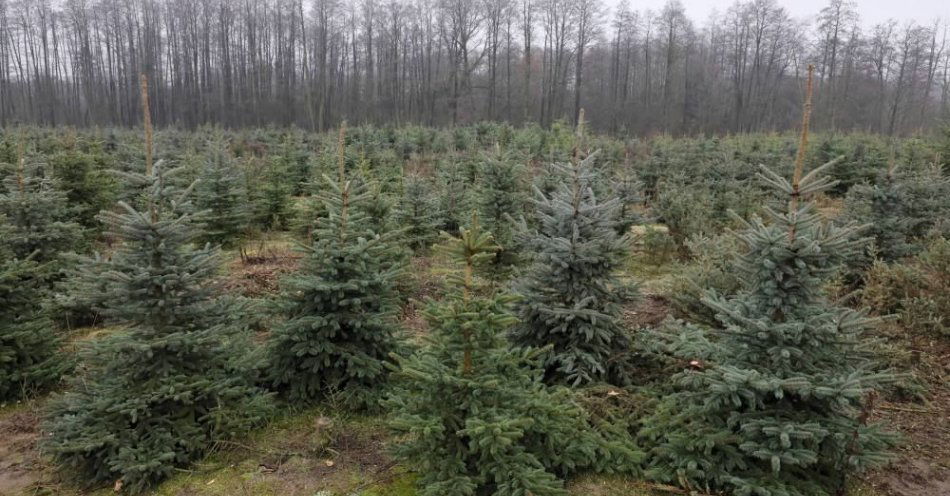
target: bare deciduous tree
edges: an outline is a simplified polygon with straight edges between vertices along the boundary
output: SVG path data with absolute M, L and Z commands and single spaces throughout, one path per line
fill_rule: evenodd
M 742 0 L 696 25 L 678 0 L 670 0 L 659 12 L 635 11 L 623 0 L 610 13 L 596 0 L 0 0 L 0 126 L 26 121 L 50 125 L 136 125 L 141 121 L 137 75 L 146 73 L 155 124 L 192 127 L 207 123 L 240 126 L 279 124 L 325 130 L 345 119 L 351 122 L 445 125 L 491 119 L 550 124 L 558 119 L 575 122 L 582 106 L 593 128 L 640 133 L 662 131 L 676 133 L 775 130 L 794 128 L 803 67 L 813 62 L 818 68 L 817 127 L 907 133 L 931 126 L 950 116 L 950 54 L 945 23 L 917 22 L 900 27 L 892 20 L 862 30 L 857 3 L 847 0 L 831 0 L 812 23 L 793 19 L 777 0 Z

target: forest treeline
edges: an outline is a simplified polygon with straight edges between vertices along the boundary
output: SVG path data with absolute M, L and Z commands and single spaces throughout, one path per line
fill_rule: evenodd
M 594 129 L 613 132 L 685 134 L 783 130 L 796 126 L 805 66 L 817 66 L 815 128 L 906 134 L 929 128 L 950 115 L 950 52 L 947 48 L 947 27 L 939 21 L 863 23 L 855 1 L 832 0 L 811 19 L 795 19 L 775 0 L 739 0 L 698 24 L 678 0 L 670 0 L 660 11 L 633 10 L 626 0 L 609 9 L 603 0 L 63 0 L 0 0 L 0 124 L 134 125 L 141 122 L 139 74 L 147 74 L 155 124 L 191 127 L 210 122 L 229 126 L 292 125 L 325 131 L 343 120 L 363 123 L 443 126 L 487 120 L 549 124 L 558 119 L 574 122 L 581 106 Z

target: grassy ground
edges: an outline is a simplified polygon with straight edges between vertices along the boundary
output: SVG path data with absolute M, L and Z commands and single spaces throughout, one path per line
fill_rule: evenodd
M 387 454 L 386 445 L 388 441 L 382 417 L 341 416 L 331 408 L 319 408 L 287 414 L 239 442 L 223 443 L 203 460 L 157 487 L 151 494 L 159 496 L 413 496 L 417 494 L 414 475 L 404 467 L 397 465 Z M 114 487 L 82 488 L 69 479 L 68 474 L 57 472 L 36 450 L 36 419 L 42 407 L 42 399 L 3 407 L 0 411 L 0 430 L 5 434 L 1 452 L 0 472 L 7 474 L 0 481 L 0 494 L 83 496 L 103 496 L 115 493 Z M 642 482 L 621 477 L 584 476 L 569 483 L 570 494 L 580 496 L 659 496 L 670 492 L 652 490 Z M 23 431 L 11 437 L 11 430 Z

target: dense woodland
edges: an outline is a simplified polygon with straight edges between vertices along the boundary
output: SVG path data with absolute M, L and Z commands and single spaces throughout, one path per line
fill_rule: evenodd
M 660 11 L 636 10 L 626 0 L 609 9 L 599 0 L 0 0 L 0 125 L 31 123 L 51 125 L 132 125 L 141 122 L 138 83 L 140 71 L 148 75 L 155 123 L 189 128 L 208 123 L 230 126 L 292 125 L 323 132 L 345 119 L 352 123 L 441 126 L 500 119 L 514 124 L 576 122 L 580 107 L 586 108 L 593 129 L 615 132 L 684 134 L 790 130 L 797 126 L 805 69 L 811 63 L 818 69 L 814 128 L 905 135 L 933 127 L 950 114 L 950 51 L 947 26 L 940 20 L 869 25 L 861 20 L 856 1 L 832 0 L 811 18 L 795 19 L 775 0 L 740 0 L 723 6 L 712 19 L 692 19 L 679 0 L 670 0 Z

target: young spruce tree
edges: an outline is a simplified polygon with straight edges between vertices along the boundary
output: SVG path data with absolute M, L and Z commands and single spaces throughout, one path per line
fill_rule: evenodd
M 617 209 L 616 226 L 616 230 L 621 236 L 629 233 L 632 226 L 642 224 L 645 220 L 642 214 L 636 209 L 637 205 L 643 204 L 643 197 L 642 195 L 643 185 L 632 172 L 625 170 L 613 177 L 611 188 L 614 196 L 618 197 L 619 205 Z M 624 165 L 629 168 L 629 163 Z
M 61 278 L 64 266 L 62 252 L 83 243 L 80 225 L 69 220 L 70 214 L 65 194 L 57 189 L 42 167 L 35 164 L 27 165 L 21 145 L 15 170 L 5 178 L 0 189 L 0 402 L 52 385 L 73 363 L 57 353 L 61 340 L 45 306 L 52 287 Z
M 392 313 L 395 308 L 394 284 L 401 267 L 401 258 L 392 256 L 392 239 L 399 232 L 378 233 L 373 227 L 375 223 L 365 210 L 372 194 L 365 186 L 345 179 L 341 168 L 340 181 L 324 178 L 329 190 L 323 199 L 328 215 L 317 224 L 301 271 L 289 278 L 279 304 L 279 311 L 286 319 L 274 329 L 268 348 L 269 361 L 268 380 L 272 386 L 295 402 L 310 402 L 328 393 L 340 391 L 354 408 L 367 406 L 374 388 L 382 381 L 384 374 L 383 360 L 395 349 Z
M 218 302 L 210 283 L 221 263 L 214 248 L 195 248 L 196 220 L 187 193 L 169 186 L 171 172 L 163 172 L 160 162 L 151 167 L 151 130 L 146 119 L 146 174 L 128 173 L 126 178 L 145 189 L 144 210 L 138 210 L 122 201 L 120 211 L 102 213 L 102 218 L 119 243 L 111 260 L 91 259 L 81 276 L 97 282 L 86 287 L 103 287 L 103 313 L 122 329 L 90 343 L 83 351 L 84 372 L 73 380 L 70 390 L 50 401 L 43 431 L 45 450 L 63 465 L 78 470 L 86 479 L 96 482 L 118 482 L 129 491 L 140 492 L 203 455 L 215 442 L 241 433 L 269 414 L 270 396 L 258 389 L 245 361 L 238 358 L 248 343 L 226 325 L 230 309 Z
M 834 305 L 825 298 L 822 288 L 830 276 L 858 249 L 863 240 L 854 240 L 855 227 L 840 228 L 825 225 L 811 202 L 799 203 L 803 197 L 831 188 L 835 183 L 822 176 L 827 165 L 802 176 L 810 98 L 810 83 L 802 139 L 792 182 L 762 167 L 761 178 L 788 199 L 787 208 L 767 209 L 770 224 L 754 218 L 738 236 L 747 250 L 734 261 L 743 288 L 733 297 L 723 297 L 712 293 L 704 300 L 717 314 L 722 329 L 714 332 L 717 339 L 704 347 L 705 359 L 691 359 L 689 369 L 675 376 L 676 391 L 662 400 L 655 414 L 646 420 L 641 435 L 655 443 L 649 476 L 663 481 L 678 482 L 690 488 L 741 495 L 793 496 L 842 494 L 846 475 L 886 459 L 885 451 L 891 439 L 866 421 L 874 388 L 891 378 L 888 374 L 872 372 L 861 335 L 871 323 L 864 313 Z
M 426 250 L 437 236 L 439 231 L 439 207 L 430 183 L 423 177 L 413 174 L 405 175 L 403 186 L 403 195 L 399 203 L 399 211 L 398 216 L 402 225 L 406 228 L 405 237 L 410 247 L 416 252 Z
M 441 301 L 430 301 L 426 314 L 433 331 L 427 345 L 408 358 L 399 358 L 394 390 L 383 404 L 392 414 L 391 425 L 403 441 L 396 448 L 397 456 L 420 472 L 420 495 L 429 496 L 491 495 L 495 496 L 536 495 L 566 495 L 559 477 L 581 469 L 629 472 L 635 470 L 639 456 L 627 439 L 609 439 L 592 429 L 587 412 L 574 401 L 571 390 L 545 385 L 538 350 L 511 347 L 504 334 L 517 321 L 510 309 L 513 298 L 510 294 L 489 292 L 477 274 L 479 268 L 491 261 L 496 249 L 489 233 L 482 231 L 474 220 L 470 228 L 438 247 L 462 269 L 450 273 L 451 292 Z
M 22 260 L 28 258 L 52 271 L 56 270 L 61 261 L 61 253 L 72 250 L 82 242 L 82 234 L 80 226 L 70 220 L 71 214 L 65 193 L 57 189 L 54 179 L 48 177 L 45 167 L 39 164 L 28 164 L 21 150 L 15 172 L 6 177 L 0 190 L 0 214 L 6 217 L 9 229 L 3 239 L 3 244 L 7 246 L 13 256 Z
M 203 229 L 201 240 L 225 247 L 233 246 L 247 228 L 249 210 L 245 200 L 246 195 L 243 189 L 243 179 L 238 168 L 229 151 L 227 139 L 219 132 L 208 142 L 204 162 L 196 188 L 196 207 L 203 212 Z
M 592 187 L 593 175 L 590 169 L 595 153 L 571 166 L 556 166 L 562 180 L 556 189 L 547 195 L 536 189 L 539 226 L 536 231 L 523 230 L 522 245 L 534 252 L 534 261 L 523 277 L 515 285 L 516 291 L 524 297 L 517 306 L 521 323 L 515 327 L 512 336 L 515 344 L 539 347 L 552 346 L 551 351 L 545 355 L 544 366 L 547 379 L 564 381 L 576 385 L 598 381 L 607 381 L 622 384 L 628 382 L 628 351 L 630 340 L 620 320 L 620 304 L 633 296 L 633 288 L 622 283 L 616 275 L 627 252 L 629 240 L 616 232 L 618 200 L 601 201 L 596 198 Z
M 514 232 L 511 218 L 519 218 L 524 206 L 524 166 L 510 157 L 503 155 L 485 160 L 481 165 L 480 173 L 481 187 L 479 191 L 478 205 L 488 230 L 492 232 L 499 249 L 494 259 L 493 277 L 504 276 L 510 267 L 518 262 L 517 250 L 514 245 Z
M 255 387 L 250 372 L 236 367 L 237 335 L 220 323 L 226 320 L 226 309 L 218 305 L 209 283 L 221 263 L 216 249 L 192 247 L 196 235 L 195 218 L 186 199 L 187 190 L 180 194 L 166 184 L 167 175 L 157 163 L 154 175 L 129 174 L 131 180 L 146 184 L 148 210 L 143 212 L 121 202 L 122 211 L 102 214 L 111 234 L 122 242 L 109 262 L 91 258 L 82 276 L 104 288 L 102 314 L 124 329 L 93 343 L 84 352 L 85 374 L 74 381 L 70 390 L 52 401 L 45 431 L 51 432 L 45 447 L 63 464 L 77 468 L 92 481 L 120 481 L 133 492 L 161 480 L 203 454 L 217 440 L 236 434 L 262 419 L 267 410 L 268 396 Z
M 869 225 L 865 234 L 874 242 L 870 251 L 849 261 L 850 268 L 857 273 L 871 267 L 875 259 L 888 263 L 896 262 L 903 258 L 917 254 L 927 243 L 928 238 L 941 236 L 947 229 L 945 224 L 950 213 L 950 180 L 938 170 L 929 169 L 902 173 L 891 158 L 886 175 L 873 184 L 862 184 L 851 187 L 845 199 L 845 212 L 841 217 L 844 221 Z
M 21 397 L 26 393 L 48 386 L 58 379 L 61 373 L 67 368 L 66 363 L 58 353 L 60 340 L 52 323 L 45 314 L 41 306 L 44 290 L 40 267 L 33 260 L 14 257 L 6 242 L 0 242 L 0 403 Z M 0 239 L 7 240 L 12 229 L 0 215 Z

